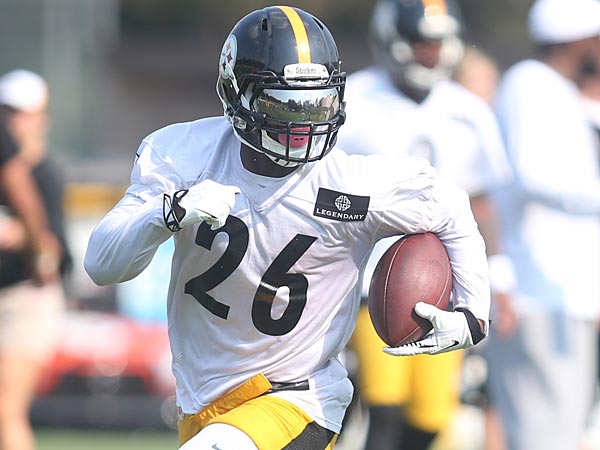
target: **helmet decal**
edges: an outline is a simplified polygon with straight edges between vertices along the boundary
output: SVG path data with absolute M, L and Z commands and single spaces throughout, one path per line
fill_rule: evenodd
M 234 72 L 235 64 L 237 56 L 237 41 L 235 35 L 231 34 L 228 37 L 223 46 L 221 53 L 219 64 L 219 70 L 220 74 L 223 78 L 230 79 L 234 78 Z
M 423 8 L 423 16 L 419 22 L 419 29 L 421 34 L 425 36 L 429 35 L 431 36 L 438 35 L 445 36 L 453 34 L 458 34 L 460 31 L 460 25 L 456 19 L 450 14 L 445 0 L 422 0 Z
M 298 56 L 298 63 L 311 63 L 310 47 L 307 32 L 303 22 L 299 15 L 294 8 L 286 6 L 278 6 L 284 13 L 290 22 L 296 41 Z
M 284 67 L 284 78 L 287 80 L 312 79 L 329 80 L 329 74 L 326 67 L 320 64 L 306 63 L 300 63 L 298 64 L 289 64 Z
M 446 2 L 443 0 L 422 0 L 424 11 L 426 16 L 433 16 L 446 15 L 448 14 Z

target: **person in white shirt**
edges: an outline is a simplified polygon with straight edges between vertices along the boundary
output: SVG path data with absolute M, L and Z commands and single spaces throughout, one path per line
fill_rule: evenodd
M 339 135 L 338 147 L 350 154 L 409 154 L 426 158 L 444 178 L 460 186 L 469 194 L 471 206 L 487 246 L 496 304 L 507 310 L 514 281 L 511 261 L 500 251 L 497 234 L 497 216 L 489 193 L 497 184 L 507 182 L 511 175 L 497 122 L 492 110 L 487 102 L 450 78 L 463 55 L 463 23 L 458 5 L 452 0 L 432 3 L 379 0 L 371 17 L 370 35 L 375 63 L 350 75 L 346 86 L 347 120 Z M 426 450 L 437 435 L 449 426 L 459 404 L 462 351 L 431 358 L 421 357 L 394 359 L 371 350 L 374 345 L 383 345 L 373 328 L 366 304 L 371 275 L 378 260 L 394 239 L 378 242 L 365 271 L 363 286 L 363 306 L 351 344 L 358 361 L 359 394 L 368 408 L 370 419 L 366 448 L 382 450 Z M 497 317 L 491 322 L 512 327 L 504 314 Z
M 593 0 L 537 0 L 528 14 L 528 25 L 531 38 L 537 48 L 537 57 L 520 61 L 507 70 L 500 81 L 496 107 L 510 162 L 515 174 L 514 183 L 499 192 L 506 249 L 515 263 L 517 278 L 516 306 L 520 317 L 518 330 L 506 340 L 494 335 L 486 346 L 490 368 L 490 384 L 492 400 L 501 413 L 510 450 L 578 450 L 594 394 L 597 353 L 596 325 L 600 310 L 600 180 L 597 142 L 586 116 L 578 88 L 586 66 L 591 64 L 600 44 L 600 2 Z
M 173 237 L 175 246 L 167 305 L 178 408 L 181 449 L 333 449 L 353 388 L 339 357 L 353 330 L 360 300 L 359 276 L 376 241 L 387 236 L 432 231 L 443 241 L 452 262 L 456 310 L 444 311 L 422 304 L 416 311 L 438 324 L 431 334 L 411 345 L 383 349 L 390 354 L 438 353 L 472 346 L 488 333 L 489 287 L 484 245 L 464 192 L 438 178 L 426 160 L 408 157 L 350 156 L 335 148 L 336 136 L 345 119 L 344 100 L 345 73 L 341 72 L 336 43 L 324 23 L 299 8 L 275 6 L 253 11 L 238 22 L 225 41 L 220 58 L 217 88 L 226 115 L 171 125 L 150 134 L 139 146 L 126 196 L 99 222 L 90 237 L 84 264 L 93 281 L 101 285 L 123 282 L 143 272 L 161 242 Z

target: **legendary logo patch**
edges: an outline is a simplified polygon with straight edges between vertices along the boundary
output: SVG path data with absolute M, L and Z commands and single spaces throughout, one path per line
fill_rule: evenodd
M 334 220 L 350 222 L 355 221 L 364 221 L 367 213 L 370 200 L 370 197 L 347 194 L 323 188 L 319 188 L 314 210 L 313 215 L 316 216 Z

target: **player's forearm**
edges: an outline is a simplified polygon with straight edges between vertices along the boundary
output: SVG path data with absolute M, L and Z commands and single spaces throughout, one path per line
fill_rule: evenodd
M 478 319 L 485 323 L 489 320 L 490 301 L 490 293 L 489 274 L 484 241 L 479 231 L 471 210 L 467 195 L 457 188 L 444 183 L 438 187 L 438 203 L 440 207 L 437 212 L 437 217 L 433 220 L 432 229 L 443 242 L 448 252 L 452 267 L 454 282 L 454 306 L 468 309 Z
M 133 278 L 143 271 L 152 259 L 158 247 L 171 236 L 171 232 L 166 229 L 162 217 L 162 198 L 157 198 L 145 203 L 130 197 L 124 199 L 96 226 L 91 235 L 84 260 L 84 266 L 88 274 L 96 284 L 105 285 L 126 281 Z
M 481 234 L 485 242 L 488 256 L 500 253 L 499 230 L 498 226 L 499 220 L 495 209 L 489 197 L 484 194 L 473 196 L 470 199 L 471 208 Z
M 490 282 L 492 291 L 494 295 L 499 294 L 507 295 L 512 293 L 516 286 L 516 276 L 513 264 L 510 258 L 501 251 L 499 220 L 498 214 L 492 203 L 487 195 L 480 195 L 475 197 L 471 197 L 471 206 L 474 216 L 486 245 L 486 251 L 488 258 L 488 264 L 490 275 Z

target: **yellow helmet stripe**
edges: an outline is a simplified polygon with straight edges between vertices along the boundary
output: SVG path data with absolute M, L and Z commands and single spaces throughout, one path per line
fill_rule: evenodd
M 432 8 L 432 10 L 437 12 L 438 13 L 447 14 L 447 6 L 445 0 L 422 0 L 422 3 L 425 10 L 429 7 L 436 7 L 434 8 L 436 9 Z
M 278 6 L 284 13 L 290 22 L 296 40 L 298 56 L 298 63 L 310 63 L 311 61 L 310 47 L 306 30 L 301 18 L 294 8 L 287 6 Z

